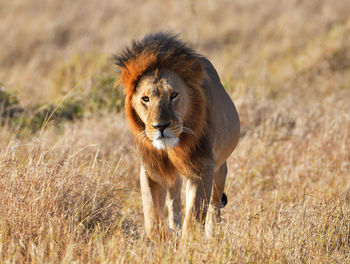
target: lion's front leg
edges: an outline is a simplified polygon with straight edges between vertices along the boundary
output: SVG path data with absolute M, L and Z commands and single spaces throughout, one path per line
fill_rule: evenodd
M 189 178 L 187 182 L 186 189 L 186 208 L 184 224 L 183 231 L 183 238 L 186 238 L 192 230 L 192 225 L 195 219 L 198 222 L 203 222 L 205 219 L 207 210 L 211 195 L 213 181 L 214 171 L 214 165 L 211 163 L 202 168 L 201 172 L 197 177 Z
M 148 176 L 147 172 L 143 166 L 141 166 L 140 177 L 140 181 L 142 197 L 144 215 L 145 227 L 147 235 L 151 240 L 157 242 L 157 241 L 166 239 L 167 233 L 166 228 L 164 224 L 162 211 L 164 206 L 166 193 L 166 188 L 158 183 L 154 181 Z
M 182 180 L 179 176 L 178 178 L 174 184 L 174 185 L 168 188 L 167 198 L 166 202 L 168 207 L 169 217 L 169 227 L 172 229 L 177 230 L 175 229 L 180 229 L 182 225 L 181 200 L 181 194 Z

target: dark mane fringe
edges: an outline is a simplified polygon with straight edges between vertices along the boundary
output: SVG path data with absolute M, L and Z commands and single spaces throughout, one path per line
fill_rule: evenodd
M 127 47 L 118 55 L 114 55 L 114 63 L 121 68 L 121 81 L 126 85 L 128 89 L 135 89 L 138 81 L 145 73 L 157 69 L 164 68 L 172 70 L 184 78 L 185 82 L 195 78 L 191 73 L 203 71 L 199 62 L 203 56 L 199 55 L 182 41 L 178 40 L 177 35 L 163 32 L 159 32 L 145 36 L 141 41 L 133 41 L 132 46 Z M 190 71 L 189 74 L 185 72 Z
M 120 80 L 125 85 L 125 112 L 135 139 L 138 150 L 148 170 L 153 171 L 157 174 L 161 174 L 162 179 L 153 179 L 158 182 L 170 185 L 175 182 L 178 172 L 190 175 L 193 171 L 199 170 L 201 155 L 203 150 L 201 146 L 207 129 L 206 98 L 205 92 L 202 86 L 203 81 L 206 76 L 201 61 L 204 57 L 198 54 L 184 43 L 178 39 L 176 35 L 162 32 L 148 35 L 140 41 L 134 41 L 130 47 L 126 47 L 119 55 L 114 56 L 114 63 L 119 66 L 121 71 Z M 134 109 L 131 102 L 139 80 L 145 74 L 159 69 L 167 69 L 175 72 L 180 76 L 191 90 L 190 95 L 191 107 L 189 113 L 189 120 L 184 120 L 184 125 L 191 128 L 195 135 L 183 134 L 180 137 L 180 144 L 174 148 L 166 151 L 157 150 L 152 146 L 152 142 L 148 139 L 141 141 L 136 137 L 146 128 Z

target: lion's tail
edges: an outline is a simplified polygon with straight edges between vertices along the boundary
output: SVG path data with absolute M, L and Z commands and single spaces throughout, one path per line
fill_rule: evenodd
M 223 193 L 221 201 L 223 207 L 225 207 L 228 201 L 227 195 L 223 192 Z

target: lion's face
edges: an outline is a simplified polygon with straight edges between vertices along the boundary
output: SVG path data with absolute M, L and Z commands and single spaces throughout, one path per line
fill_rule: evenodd
M 140 80 L 135 93 L 132 99 L 132 104 L 137 114 L 145 125 L 145 130 L 140 136 L 145 136 L 149 138 L 156 149 L 163 149 L 175 147 L 179 142 L 179 137 L 182 132 L 191 132 L 190 128 L 184 127 L 184 121 L 189 108 L 189 88 L 181 78 L 174 72 L 167 70 L 163 70 L 156 74 L 154 73 L 143 76 Z

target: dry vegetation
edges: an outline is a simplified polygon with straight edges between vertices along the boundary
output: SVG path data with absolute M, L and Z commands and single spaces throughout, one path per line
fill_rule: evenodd
M 35 1 L 16 0 L 0 2 L 0 81 L 3 87 L 0 96 L 3 117 L 0 133 L 0 263 L 35 263 L 241 263 L 350 263 L 350 1 L 295 0 L 285 1 L 270 0 L 204 1 L 98 1 L 67 0 Z M 138 163 L 123 113 L 117 113 L 122 101 L 118 94 L 114 100 L 110 93 L 117 74 L 109 58 L 130 40 L 155 30 L 171 30 L 182 33 L 182 37 L 191 42 L 215 64 L 225 86 L 236 103 L 241 118 L 242 134 L 239 145 L 230 159 L 226 190 L 229 200 L 215 239 L 206 241 L 201 230 L 196 230 L 188 243 L 167 242 L 162 245 L 153 245 L 145 237 L 138 179 Z M 62 116 L 53 114 L 48 109 L 63 112 Z M 64 108 L 67 101 L 73 108 Z M 67 119 L 65 110 L 72 114 Z

